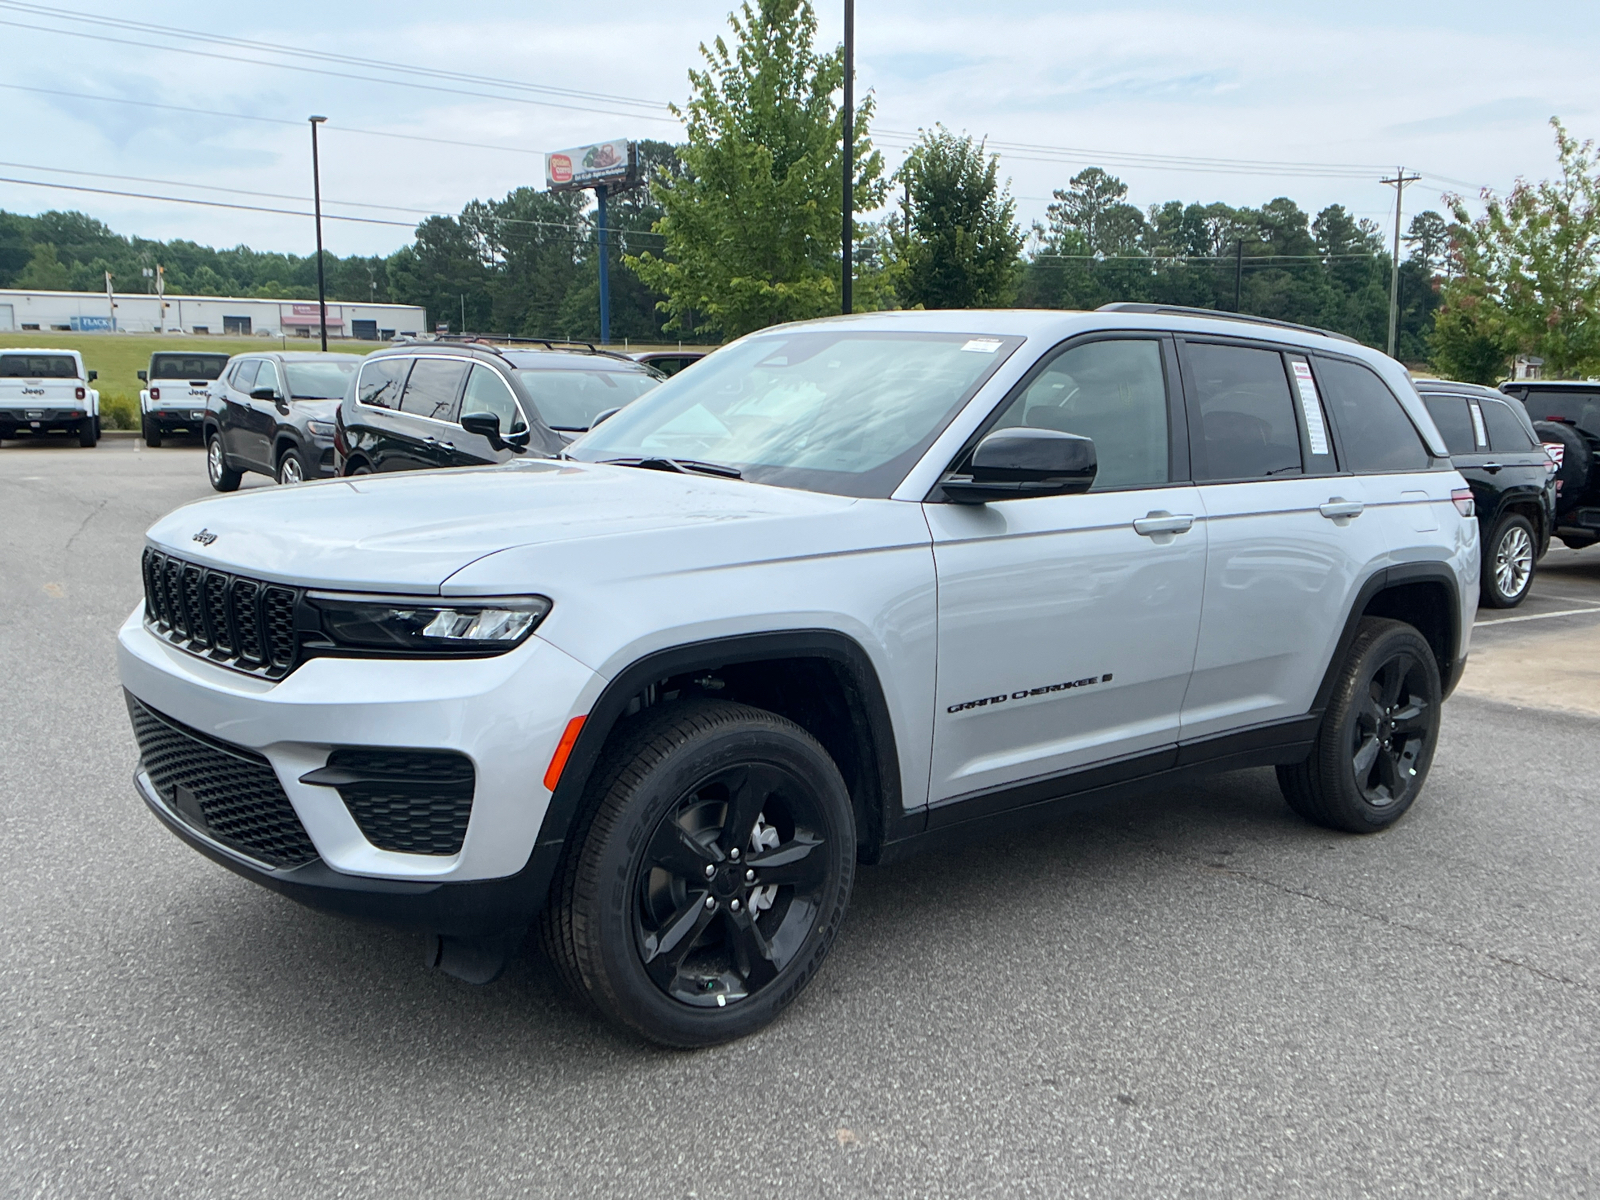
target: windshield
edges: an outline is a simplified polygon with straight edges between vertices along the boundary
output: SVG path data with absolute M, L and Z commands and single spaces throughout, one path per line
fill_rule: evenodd
M 284 364 L 290 395 L 297 399 L 339 399 L 344 396 L 351 378 L 360 361 L 352 357 L 351 361 L 291 362 Z
M 0 356 L 0 377 L 15 378 L 63 378 L 74 379 L 79 376 L 75 358 L 65 355 L 6 354 Z
M 610 419 L 569 448 L 569 455 L 586 461 L 656 457 L 691 460 L 738 467 L 746 479 L 842 495 L 887 497 L 948 423 L 1022 339 L 960 334 L 837 331 L 830 329 L 759 335 L 722 349 L 666 383 L 645 400 Z
M 175 379 L 180 380 L 217 380 L 228 360 L 227 355 L 191 354 L 157 354 L 152 356 L 150 375 L 151 380 Z
M 601 413 L 627 405 L 655 387 L 662 381 L 655 375 L 641 371 L 518 369 L 515 373 L 537 407 L 545 423 L 554 429 L 572 431 L 587 430 Z

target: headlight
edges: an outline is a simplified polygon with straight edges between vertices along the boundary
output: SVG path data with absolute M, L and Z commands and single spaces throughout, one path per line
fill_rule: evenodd
M 324 437 L 334 437 L 335 429 L 335 422 L 320 420 L 308 420 L 307 425 L 309 432 L 315 436 Z
M 321 631 L 335 646 L 355 650 L 422 653 L 494 654 L 511 649 L 526 639 L 551 609 L 551 600 L 541 596 L 506 598 L 468 598 L 434 602 L 402 597 L 361 596 L 338 593 L 312 592 L 305 598 L 318 613 Z

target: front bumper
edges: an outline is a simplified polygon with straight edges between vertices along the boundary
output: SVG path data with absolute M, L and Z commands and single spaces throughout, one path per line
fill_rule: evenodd
M 299 881 L 315 880 L 314 896 L 347 889 L 367 894 L 380 881 L 428 886 L 511 879 L 528 868 L 550 798 L 541 779 L 569 718 L 588 711 L 604 683 L 597 674 L 536 636 L 505 656 L 459 661 L 312 658 L 277 683 L 231 670 L 182 651 L 144 629 L 141 609 L 134 612 L 118 634 L 119 669 L 124 687 L 145 706 L 212 738 L 265 756 L 320 859 L 289 871 L 275 871 L 211 841 L 185 823 L 159 795 L 152 800 L 147 776 L 140 791 L 169 825 L 178 820 L 180 836 L 239 872 L 284 892 Z M 458 854 L 412 854 L 380 849 L 368 842 L 337 789 L 300 782 L 303 776 L 327 766 L 330 753 L 340 747 L 450 750 L 470 758 L 476 773 L 471 812 Z

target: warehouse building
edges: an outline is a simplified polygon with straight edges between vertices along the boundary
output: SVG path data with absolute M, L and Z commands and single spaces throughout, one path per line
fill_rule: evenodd
M 169 332 L 201 335 L 315 337 L 320 327 L 317 301 L 194 296 L 35 291 L 0 289 L 0 332 Z M 408 305 L 330 302 L 326 307 L 329 338 L 378 341 L 428 332 L 425 308 Z

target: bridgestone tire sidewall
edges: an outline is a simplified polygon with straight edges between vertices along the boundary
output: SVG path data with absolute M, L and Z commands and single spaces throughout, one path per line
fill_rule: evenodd
M 583 855 L 596 854 L 597 889 L 581 907 L 597 925 L 598 938 L 588 938 L 591 953 L 579 955 L 585 983 L 601 1008 L 652 1041 L 685 1048 L 711 1045 L 744 1036 L 771 1022 L 803 990 L 826 957 L 843 920 L 851 892 L 855 853 L 853 815 L 849 796 L 839 772 L 820 746 L 797 726 L 771 714 L 724 703 L 697 705 L 702 711 L 730 710 L 712 731 L 692 734 L 634 780 L 624 768 L 601 803 L 618 807 L 617 818 L 599 845 L 584 844 Z M 694 784 L 724 768 L 752 761 L 784 767 L 811 786 L 828 828 L 829 884 L 816 921 L 801 949 L 777 978 L 753 996 L 723 1009 L 697 1009 L 668 997 L 650 980 L 633 942 L 633 880 L 649 840 L 663 816 Z M 605 824 L 597 818 L 590 838 Z
M 1376 832 L 1392 825 L 1414 804 L 1426 782 L 1439 736 L 1442 690 L 1436 663 L 1429 645 L 1413 627 L 1399 622 L 1370 618 L 1365 619 L 1349 654 L 1346 668 L 1335 689 L 1314 754 L 1313 769 L 1321 775 L 1319 783 L 1326 823 L 1354 833 Z M 1420 661 L 1429 681 L 1429 702 L 1435 714 L 1434 727 L 1416 762 L 1416 785 L 1404 801 L 1380 807 L 1371 806 L 1357 788 L 1349 750 L 1351 727 L 1361 689 L 1369 685 L 1379 666 L 1404 649 Z

